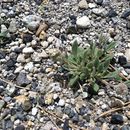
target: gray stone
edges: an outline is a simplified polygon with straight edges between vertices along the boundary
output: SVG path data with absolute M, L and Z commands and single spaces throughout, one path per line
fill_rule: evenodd
M 45 125 L 41 126 L 39 130 L 49 130 L 53 129 L 57 130 L 55 126 L 53 125 L 51 121 L 48 121 Z
M 25 16 L 23 19 L 23 21 L 27 26 L 30 30 L 37 30 L 35 29 L 39 26 L 41 19 L 41 17 L 40 16 L 32 15 L 27 15 L 29 16 Z
M 17 84 L 21 86 L 26 86 L 31 83 L 30 82 L 30 81 L 27 77 L 26 73 L 22 72 L 20 72 L 16 80 Z
M 30 101 L 29 100 L 25 100 L 23 104 L 22 102 L 22 107 L 24 111 L 29 111 L 31 109 L 32 105 Z
M 4 107 L 5 103 L 3 100 L 0 100 L 0 110 Z
M 16 25 L 16 21 L 17 20 L 13 19 L 12 20 L 10 23 L 9 29 L 8 27 L 9 32 L 14 33 L 17 31 Z
M 7 86 L 6 88 L 7 94 L 11 96 L 15 93 L 16 89 L 15 86 Z

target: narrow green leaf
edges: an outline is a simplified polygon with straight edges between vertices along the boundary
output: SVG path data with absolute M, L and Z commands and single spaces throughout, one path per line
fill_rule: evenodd
M 103 77 L 106 79 L 110 79 L 121 80 L 121 76 L 120 78 L 119 73 L 117 70 L 113 72 L 109 72 L 106 76 Z
M 128 87 L 129 89 L 130 87 L 130 80 L 128 80 L 124 82 Z
M 98 67 L 97 66 L 97 71 L 98 73 L 102 73 L 104 69 L 104 63 L 100 63 Z
M 99 59 L 97 57 L 94 62 L 94 65 L 96 69 L 98 67 L 100 63 L 99 64 Z
M 78 45 L 77 41 L 74 41 L 73 45 L 72 46 L 72 54 L 75 56 L 77 56 Z
M 99 88 L 100 88 L 98 84 L 95 83 L 93 86 L 93 90 L 96 92 L 98 92 Z
M 70 79 L 68 86 L 69 85 L 70 86 L 74 86 L 74 85 L 78 80 L 79 79 L 78 75 L 75 76 Z
M 107 52 L 110 51 L 110 50 L 115 48 L 116 43 L 114 42 L 109 43 L 106 47 L 106 50 Z

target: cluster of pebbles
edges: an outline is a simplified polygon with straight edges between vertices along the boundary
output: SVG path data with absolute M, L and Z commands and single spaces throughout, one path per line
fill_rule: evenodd
M 130 0 L 42 0 L 2 0 L 0 3 L 0 20 L 1 28 L 0 26 L 1 33 L 6 33 L 6 38 L 4 41 L 0 40 L 0 130 L 57 130 L 61 129 L 66 130 L 83 130 L 130 130 L 130 107 L 127 105 L 130 100 L 130 87 L 123 83 L 115 84 L 111 81 L 114 87 L 106 86 L 101 86 L 101 87 L 97 95 L 91 96 L 85 84 L 83 87 L 85 94 L 84 96 L 81 90 L 74 92 L 69 88 L 67 87 L 66 78 L 60 67 L 60 63 L 53 60 L 54 57 L 66 51 L 70 51 L 72 44 L 76 39 L 81 47 L 87 47 L 91 41 L 98 43 L 99 34 L 105 35 L 109 41 L 116 41 L 117 45 L 115 55 L 118 69 L 129 79 L 130 77 L 130 29 Z M 116 111 L 105 116 L 101 116 L 102 113 L 114 108 L 117 109 L 121 108 L 120 111 Z

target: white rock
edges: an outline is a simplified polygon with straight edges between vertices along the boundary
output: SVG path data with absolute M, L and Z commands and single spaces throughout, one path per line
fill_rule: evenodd
M 15 73 L 19 73 L 23 68 L 24 67 L 20 66 L 16 68 L 14 72 Z
M 37 114 L 38 110 L 35 106 L 33 109 L 32 107 L 32 115 L 35 116 Z
M 27 63 L 24 67 L 24 69 L 29 71 L 32 72 L 33 70 L 33 66 L 34 68 L 33 62 L 31 62 Z
M 93 3 L 89 3 L 88 7 L 89 5 L 89 8 L 95 8 L 96 6 L 97 5 Z
M 83 16 L 83 17 L 78 18 L 76 22 L 77 26 L 82 28 L 86 28 L 89 27 L 90 23 L 91 25 L 89 18 L 87 16 Z
M 47 41 L 49 42 L 47 43 L 52 43 L 54 41 L 54 37 L 50 36 L 51 37 L 48 37 Z
M 14 121 L 14 125 L 16 125 L 16 126 L 20 124 L 21 121 L 18 119 Z
M 92 12 L 97 15 L 99 15 L 104 14 L 102 13 L 106 11 L 105 10 L 100 8 L 96 8 L 92 9 Z
M 31 47 L 25 47 L 22 52 L 26 54 L 29 54 L 34 52 L 33 48 Z
M 21 62 L 24 63 L 25 61 L 25 55 L 23 54 L 19 54 L 17 58 L 17 62 Z
M 58 94 L 54 94 L 53 97 L 54 100 L 58 98 Z
M 105 95 L 105 93 L 104 89 L 100 89 L 98 93 L 98 95 L 101 95 L 99 96 Z
M 102 109 L 106 109 L 108 106 L 105 104 L 104 103 L 101 107 Z
M 35 46 L 37 43 L 37 41 L 36 40 L 32 40 L 31 44 L 33 45 L 31 46 Z
M 48 47 L 49 43 L 47 41 L 43 41 L 40 43 L 44 49 Z
M 57 83 L 51 83 L 49 86 L 50 89 L 51 87 L 51 92 L 55 92 L 53 91 L 57 92 L 61 92 L 62 88 L 61 90 L 61 86 L 60 83 L 56 82 Z
M 1 27 L 1 33 L 4 33 L 8 31 L 7 27 L 6 26 L 2 24 Z
M 127 59 L 128 62 L 130 62 L 130 49 L 126 49 L 125 55 Z
M 59 107 L 60 105 L 61 107 L 65 105 L 65 100 L 64 99 L 60 99 L 58 103 Z
M 79 7 L 79 8 L 83 9 L 87 9 L 88 8 L 88 4 L 86 0 L 81 0 L 78 5 Z

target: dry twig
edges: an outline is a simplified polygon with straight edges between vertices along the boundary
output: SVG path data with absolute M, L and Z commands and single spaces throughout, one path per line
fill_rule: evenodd
M 30 90 L 28 88 L 22 87 L 17 85 L 10 81 L 5 80 L 7 79 L 2 79 L 0 76 L 0 79 L 1 81 L 6 83 L 10 85 L 10 86 L 14 85 L 13 86 L 15 85 L 15 87 L 22 89 Z
M 49 111 L 48 111 L 45 109 L 39 106 L 38 106 L 43 112 L 52 116 L 56 118 L 62 122 L 63 122 L 65 121 L 54 113 Z M 71 123 L 71 124 L 68 125 L 74 130 L 87 130 L 89 129 L 81 128 L 78 126 Z
M 125 108 L 129 108 L 130 106 L 130 102 L 128 102 L 124 104 L 124 107 L 116 108 L 114 108 L 103 113 L 97 117 L 97 119 L 101 117 L 107 116 L 108 115 L 114 112 L 125 109 Z

